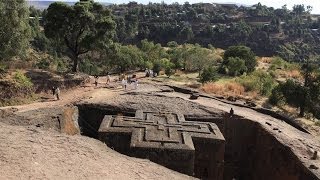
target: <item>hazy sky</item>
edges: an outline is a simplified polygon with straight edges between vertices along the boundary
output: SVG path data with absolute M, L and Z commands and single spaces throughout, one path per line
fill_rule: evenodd
M 314 8 L 313 9 L 312 13 L 315 14 L 320 14 L 320 0 L 261 0 L 260 1 L 263 5 L 271 6 L 277 8 L 278 8 L 286 4 L 289 9 L 291 9 L 293 5 L 298 4 L 305 4 L 305 6 L 310 5 Z M 217 3 L 234 2 L 242 4 L 251 5 L 256 4 L 259 0 L 188 0 L 188 2 L 191 3 L 207 2 L 212 3 Z M 186 2 L 187 0 L 139 0 L 135 0 L 137 2 L 145 4 L 151 1 L 152 2 L 160 2 L 164 1 L 166 3 L 171 3 L 175 2 L 182 3 Z M 120 0 L 94 0 L 97 2 L 121 3 L 127 3 L 130 1 Z M 77 1 L 75 0 L 64 0 L 67 1 Z M 134 0 L 130 0 L 133 1 L 135 1 Z

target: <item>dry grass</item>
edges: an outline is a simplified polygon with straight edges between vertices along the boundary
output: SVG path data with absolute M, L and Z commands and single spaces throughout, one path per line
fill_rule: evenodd
M 224 96 L 233 96 L 240 97 L 245 95 L 245 89 L 241 84 L 234 82 L 228 82 L 224 84 L 210 83 L 208 83 L 202 86 L 202 90 L 207 93 L 211 93 Z
M 248 96 L 245 98 L 250 99 L 255 99 L 256 100 L 260 98 L 258 97 L 262 97 L 258 95 L 260 94 L 256 91 L 249 91 L 251 92 L 246 92 L 246 96 Z
M 270 64 L 272 62 L 273 58 L 274 57 L 260 57 L 257 59 L 259 62 L 266 63 Z
M 300 71 L 298 70 L 290 70 L 292 71 L 288 71 L 287 74 L 289 77 L 298 79 L 299 77 L 299 79 L 302 78 L 302 75 Z
M 187 88 L 188 87 L 192 88 L 197 89 L 201 87 L 201 84 L 199 83 L 190 83 L 192 84 L 187 84 Z
M 222 63 L 223 59 L 223 57 L 221 55 L 217 54 L 213 54 L 209 56 L 216 61 L 218 63 Z
M 180 76 L 184 74 L 184 72 L 180 70 L 176 70 L 175 74 L 173 75 L 178 76 Z
M 216 49 L 216 53 L 222 57 L 223 57 L 225 50 L 218 48 Z
M 280 71 L 279 74 L 281 78 L 287 78 L 285 79 L 290 78 L 299 79 L 303 79 L 303 76 L 299 70 L 290 70 L 288 71 Z

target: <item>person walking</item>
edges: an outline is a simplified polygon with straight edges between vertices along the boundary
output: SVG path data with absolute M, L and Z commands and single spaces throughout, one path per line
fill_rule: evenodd
M 138 80 L 136 75 L 134 74 L 132 77 L 132 81 L 134 85 L 134 89 L 137 89 L 138 85 Z

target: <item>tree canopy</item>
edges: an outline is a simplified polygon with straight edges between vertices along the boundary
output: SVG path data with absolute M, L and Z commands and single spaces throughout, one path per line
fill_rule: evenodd
M 223 64 L 229 64 L 229 59 L 230 57 L 237 58 L 244 60 L 247 72 L 252 72 L 254 71 L 257 64 L 256 57 L 255 59 L 255 55 L 253 52 L 249 47 L 243 46 L 231 46 L 225 51 Z
M 29 46 L 30 35 L 29 16 L 29 11 L 24 0 L 16 0 L 12 1 L 4 0 L 0 0 L 0 59 L 4 59 L 9 58 L 13 56 L 20 55 L 24 55 L 26 50 Z
M 49 6 L 47 14 L 45 18 L 45 23 L 44 27 L 46 36 L 50 38 L 54 39 L 64 44 L 67 50 L 67 54 L 73 61 L 73 66 L 72 70 L 75 72 L 78 71 L 79 56 L 88 52 L 92 50 L 105 48 L 109 44 L 113 37 L 115 28 L 115 23 L 112 19 L 111 12 L 99 3 L 95 3 L 91 0 L 82 0 L 73 6 L 70 6 L 66 4 L 61 2 L 57 2 L 53 3 Z

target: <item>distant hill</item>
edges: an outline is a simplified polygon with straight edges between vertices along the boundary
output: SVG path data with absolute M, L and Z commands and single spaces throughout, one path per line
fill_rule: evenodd
M 34 6 L 35 8 L 43 10 L 43 9 L 47 9 L 51 3 L 56 2 L 54 1 L 42 1 L 44 0 L 33 1 L 27 0 L 27 4 L 30 6 Z M 69 5 L 73 5 L 77 2 L 79 2 L 75 0 L 74 2 L 69 2 L 71 1 L 65 2 L 65 3 Z M 111 3 L 100 3 L 106 6 L 111 5 Z

